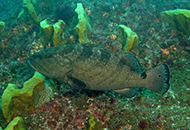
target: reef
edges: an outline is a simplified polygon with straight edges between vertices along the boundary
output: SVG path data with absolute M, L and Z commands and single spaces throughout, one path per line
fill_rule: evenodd
M 139 53 L 137 57 L 142 66 L 144 71 L 163 63 L 169 64 L 171 74 L 170 87 L 169 91 L 164 95 L 158 95 L 150 91 L 140 89 L 135 97 L 131 98 L 127 98 L 119 94 L 108 91 L 104 92 L 74 89 L 67 83 L 62 83 L 53 79 L 54 83 L 50 80 L 39 74 L 33 77 L 34 72 L 29 69 L 25 62 L 30 55 L 47 47 L 53 46 L 54 26 L 58 29 L 55 41 L 59 41 L 61 36 L 61 44 L 75 44 L 80 43 L 78 33 L 74 32 L 75 27 L 80 22 L 75 11 L 78 2 L 77 0 L 69 1 L 52 1 L 58 8 L 57 10 L 44 0 L 32 0 L 32 4 L 39 20 L 35 21 L 33 17 L 29 14 L 28 10 L 23 4 L 21 0 L 3 0 L 0 6 L 0 18 L 5 24 L 0 40 L 0 91 L 1 97 L 0 102 L 2 110 L 0 110 L 0 129 L 6 129 L 11 122 L 24 124 L 25 129 L 30 130 L 58 129 L 79 130 L 85 129 L 134 130 L 182 130 L 188 130 L 190 127 L 190 109 L 190 98 L 189 94 L 190 88 L 190 65 L 190 41 L 188 27 L 188 15 L 180 13 L 178 17 L 176 14 L 173 22 L 174 14 L 169 15 L 163 14 L 168 11 L 174 11 L 177 9 L 190 9 L 189 1 L 185 0 L 179 1 L 174 0 L 170 1 L 162 0 L 158 1 L 152 0 L 147 1 L 143 0 L 127 1 L 123 2 L 114 0 L 110 1 L 82 1 L 83 11 L 90 21 L 91 31 L 82 36 L 87 36 L 87 42 L 102 47 L 118 52 L 123 51 L 123 47 L 129 42 L 121 42 L 118 27 L 123 25 L 129 28 L 138 35 L 138 39 Z M 40 22 L 47 19 L 47 26 L 51 26 L 52 31 L 50 36 L 47 41 L 42 44 L 42 40 Z M 48 87 L 51 91 L 45 94 L 43 90 L 44 86 L 54 86 Z M 47 101 L 45 97 L 37 101 L 40 95 L 48 96 Z M 21 126 L 23 125 L 15 125 L 15 129 Z M 60 20 L 62 20 L 59 25 L 55 24 Z M 128 51 L 136 52 L 132 48 Z M 178 24 L 177 19 L 181 20 Z M 25 12 L 22 11 L 24 7 Z M 170 21 L 173 25 L 171 27 Z

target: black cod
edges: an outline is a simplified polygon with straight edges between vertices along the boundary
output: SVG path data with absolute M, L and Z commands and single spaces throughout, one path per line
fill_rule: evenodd
M 142 87 L 153 91 L 160 94 L 164 94 L 169 88 L 169 77 L 170 79 L 168 64 L 162 64 L 156 67 L 145 72 L 143 72 L 139 63 L 136 57 L 132 53 L 114 52 L 110 50 L 97 47 L 90 45 L 85 45 L 67 44 L 69 45 L 64 45 L 56 47 L 52 47 L 38 52 L 30 56 L 27 60 L 27 64 L 37 71 L 50 78 L 53 78 L 65 81 L 65 77 L 72 80 L 79 81 L 85 84 L 85 89 L 98 90 L 112 90 L 118 93 L 124 94 L 129 97 L 133 96 L 136 92 L 136 88 L 140 88 Z

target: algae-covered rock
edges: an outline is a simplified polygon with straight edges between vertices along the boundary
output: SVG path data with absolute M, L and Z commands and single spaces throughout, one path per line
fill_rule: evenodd
M 45 77 L 39 73 L 37 72 L 36 71 L 34 75 L 32 78 L 25 82 L 22 89 L 18 89 L 18 87 L 14 84 L 8 84 L 8 86 L 5 90 L 2 96 L 2 108 L 4 116 L 5 117 L 7 121 L 9 121 L 14 117 L 20 114 L 20 113 L 30 111 L 37 107 L 41 106 L 43 103 L 48 102 L 53 95 L 53 88 L 50 83 L 49 81 L 45 80 Z
M 185 34 L 190 34 L 190 10 L 182 9 L 178 9 L 174 10 L 171 10 L 162 12 L 162 14 L 164 18 L 164 19 L 173 24 L 174 24 L 177 30 L 183 32 Z
M 5 23 L 2 21 L 0 21 L 0 37 L 1 35 L 1 34 L 4 30 Z
M 28 12 L 34 21 L 38 24 L 40 21 L 40 19 L 36 13 L 36 12 L 31 0 L 23 0 L 23 6 L 26 12 L 27 10 Z M 23 12 L 22 10 L 21 14 Z
M 40 37 L 41 41 L 44 46 L 50 43 L 51 43 L 53 32 L 53 25 L 51 21 L 47 19 L 46 19 L 40 22 Z
M 24 126 L 24 122 L 22 118 L 23 117 L 17 117 L 13 119 L 4 130 L 26 130 Z
M 77 24 L 74 28 L 74 31 L 76 34 L 78 38 L 79 43 L 88 43 L 89 39 L 88 41 L 88 35 L 91 31 L 92 28 L 90 24 L 88 16 L 81 3 L 77 3 L 77 8 L 75 10 L 76 15 L 77 13 L 77 17 L 74 21 L 75 24 L 77 20 Z
M 58 20 L 58 22 L 56 22 L 53 26 L 54 33 L 53 34 L 53 44 L 54 46 L 58 46 L 66 43 L 65 42 L 65 41 L 62 37 L 63 30 L 65 26 L 65 22 L 62 20 Z
M 125 52 L 131 51 L 137 54 L 139 53 L 139 48 L 138 39 L 138 35 L 134 32 L 128 27 L 127 27 L 124 25 L 119 25 L 118 32 L 118 36 L 120 43 L 121 41 L 122 46 L 122 50 Z

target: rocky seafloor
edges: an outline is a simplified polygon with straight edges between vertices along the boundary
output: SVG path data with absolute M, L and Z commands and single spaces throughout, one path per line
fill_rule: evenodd
M 89 1 L 80 1 L 83 5 L 89 16 L 92 26 L 92 32 L 89 37 L 91 43 L 96 44 L 103 44 L 111 46 L 118 43 L 117 36 L 117 28 L 120 23 L 128 26 L 139 35 L 140 51 L 138 58 L 144 70 L 146 70 L 162 63 L 167 63 L 170 68 L 170 89 L 165 95 L 158 95 L 150 91 L 143 90 L 139 92 L 137 96 L 129 99 L 118 94 L 109 91 L 103 92 L 89 91 L 85 90 L 81 91 L 76 91 L 71 89 L 56 81 L 57 91 L 52 99 L 38 108 L 30 112 L 20 114 L 23 118 L 27 130 L 64 130 L 62 129 L 70 130 L 91 129 L 89 126 L 91 120 L 95 123 L 94 130 L 108 129 L 109 130 L 135 130 L 139 129 L 154 130 L 190 130 L 190 85 L 190 36 L 184 34 L 176 30 L 175 27 L 164 21 L 161 16 L 161 12 L 167 10 L 181 8 L 190 9 L 190 4 L 186 1 L 168 1 L 164 3 L 159 1 L 151 1 L 144 4 L 131 1 L 97 1 L 93 2 Z M 10 16 L 5 21 L 6 24 L 3 32 L 0 36 L 0 92 L 1 96 L 9 83 L 17 84 L 21 89 L 23 83 L 30 78 L 35 73 L 29 69 L 25 62 L 33 50 L 37 51 L 42 49 L 39 34 L 39 26 L 29 21 L 19 21 Z M 45 13 L 37 14 L 44 18 L 48 17 L 53 18 L 54 12 L 48 14 L 44 8 Z M 7 123 L 1 113 L 0 122 L 0 126 L 6 127 Z M 57 1 L 56 6 L 64 3 L 64 1 Z M 39 7 L 45 6 L 42 2 Z M 78 1 L 73 1 L 75 5 Z

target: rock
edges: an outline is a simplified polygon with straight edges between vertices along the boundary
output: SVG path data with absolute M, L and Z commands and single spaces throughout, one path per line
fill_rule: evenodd
M 26 130 L 24 126 L 24 122 L 22 118 L 23 117 L 17 117 L 13 119 L 4 130 Z M 1 129 L 0 128 L 0 130 L 1 130 Z
M 56 22 L 53 26 L 54 33 L 53 34 L 53 44 L 54 46 L 58 46 L 64 44 L 65 44 L 66 41 L 62 38 L 62 35 L 64 27 L 66 26 L 64 21 L 62 20 L 58 20 L 58 22 Z
M 170 23 L 174 24 L 176 29 L 179 31 L 183 32 L 185 34 L 189 35 L 190 33 L 190 10 L 182 9 L 177 9 L 175 10 L 171 10 L 162 12 L 162 15 L 164 19 Z
M 77 23 L 74 28 L 74 31 L 78 38 L 79 43 L 87 43 L 89 42 L 88 37 L 87 37 L 90 32 L 91 32 L 92 28 L 90 24 L 88 16 L 81 3 L 77 3 L 77 8 L 75 9 L 75 13 L 77 14 L 76 16 L 78 17 L 74 18 L 73 23 Z
M 138 36 L 135 32 L 134 32 L 128 27 L 124 25 L 119 25 L 118 32 L 118 36 L 120 43 L 121 41 L 122 46 L 122 50 L 125 52 L 127 52 L 131 51 L 135 53 L 136 54 L 140 53 L 139 52 Z
M 41 41 L 44 46 L 49 44 L 50 43 L 51 43 L 53 32 L 53 24 L 50 20 L 46 19 L 40 22 L 40 37 Z
M 46 102 L 48 102 L 54 94 L 54 90 L 51 83 L 49 81 L 45 80 L 45 77 L 39 73 L 37 72 L 36 71 L 34 75 L 32 78 L 25 82 L 22 89 L 18 89 L 18 87 L 14 84 L 8 84 L 8 86 L 5 90 L 2 96 L 2 108 L 4 116 L 8 122 L 9 121 L 14 117 L 17 116 L 22 113 L 31 111 L 35 108 L 39 107 Z

